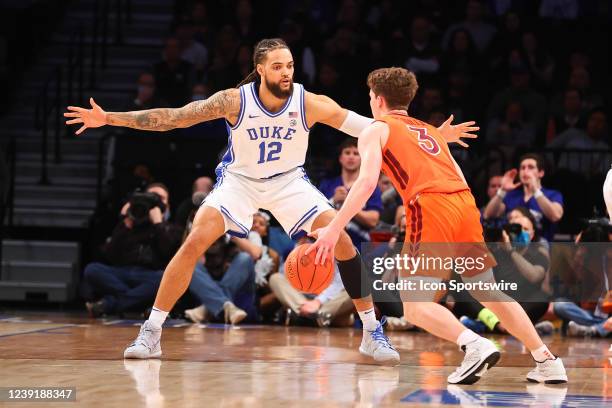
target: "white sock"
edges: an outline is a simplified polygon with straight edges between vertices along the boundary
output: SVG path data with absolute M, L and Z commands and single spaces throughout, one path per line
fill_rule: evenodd
M 552 360 L 556 359 L 556 356 L 548 349 L 546 345 L 544 345 L 539 348 L 535 350 L 531 351 L 531 353 L 533 357 L 536 362 L 543 362 L 547 360 Z
M 168 314 L 168 312 L 163 311 L 153 307 L 148 319 L 156 328 L 161 328 Z
M 469 329 L 465 329 L 459 336 L 456 341 L 459 346 L 462 347 L 480 338 L 480 336 L 471 330 Z
M 360 311 L 358 312 L 361 320 L 362 321 L 364 330 L 370 331 L 374 331 L 376 328 L 378 324 L 374 310 L 374 308 L 370 308 L 370 309 L 364 311 Z

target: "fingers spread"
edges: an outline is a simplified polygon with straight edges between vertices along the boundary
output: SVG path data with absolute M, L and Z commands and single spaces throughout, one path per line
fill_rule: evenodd
M 87 109 L 82 108 L 73 106 L 68 106 L 68 110 L 72 111 L 81 112 L 87 112 Z
M 65 112 L 64 115 L 64 117 L 80 117 L 80 113 L 76 112 Z
M 77 129 L 76 135 L 80 135 L 86 128 L 87 130 L 87 126 L 85 125 L 83 125 L 78 131 Z
M 67 121 L 66 120 L 66 124 L 70 125 L 72 124 L 83 123 L 83 120 L 79 118 L 75 119 L 74 119 Z

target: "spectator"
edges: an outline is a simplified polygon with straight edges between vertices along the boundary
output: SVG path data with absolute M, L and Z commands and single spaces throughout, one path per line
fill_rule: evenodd
M 433 75 L 437 73 L 440 67 L 439 60 L 439 51 L 431 39 L 434 28 L 428 18 L 424 16 L 416 16 L 412 21 L 410 35 L 410 40 L 408 41 L 407 58 L 405 61 L 405 67 L 419 75 L 419 79 L 422 79 L 424 84 Z
M 550 89 L 551 83 L 552 83 L 555 71 L 555 63 L 551 55 L 539 44 L 539 40 L 534 32 L 529 31 L 522 34 L 522 49 L 525 59 L 535 83 L 534 85 L 537 89 L 544 90 Z
M 591 224 L 582 231 L 576 238 L 577 245 L 572 264 L 573 268 L 572 275 L 566 283 L 569 287 L 582 289 L 581 293 L 574 293 L 573 299 L 567 298 L 556 299 L 553 305 L 554 313 L 568 323 L 567 332 L 570 336 L 583 336 L 606 337 L 612 332 L 609 313 L 603 309 L 603 299 L 607 291 L 606 284 L 612 277 L 612 260 L 609 252 L 604 245 L 610 242 L 607 228 L 599 224 Z
M 170 107 L 178 107 L 187 103 L 190 99 L 190 92 L 194 78 L 193 65 L 181 58 L 181 50 L 179 42 L 176 38 L 167 38 L 163 56 L 163 60 L 155 65 L 154 70 L 159 97 L 167 101 Z
M 563 198 L 560 192 L 542 187 L 541 181 L 545 173 L 543 159 L 538 154 L 529 153 L 522 156 L 519 162 L 519 170 L 513 169 L 506 172 L 503 177 L 501 187 L 487 205 L 483 214 L 486 220 L 506 214 L 515 208 L 521 206 L 527 207 L 534 216 L 537 230 L 542 231 L 542 235 L 547 241 L 552 241 L 556 229 L 556 225 L 563 216 Z M 520 181 L 515 184 L 514 180 L 518 173 Z
M 206 176 L 202 177 L 198 177 L 192 184 L 192 195 L 181 202 L 178 207 L 175 220 L 176 223 L 184 228 L 187 226 L 187 223 L 192 214 L 192 212 L 196 210 L 204 199 L 213 189 L 213 182 L 211 178 Z
M 194 40 L 195 32 L 195 28 L 192 21 L 185 21 L 177 27 L 175 34 L 178 41 L 181 52 L 181 58 L 186 61 L 192 64 L 196 72 L 196 77 L 201 78 L 208 64 L 209 54 L 207 47 Z
M 449 45 L 451 35 L 458 29 L 463 29 L 468 31 L 473 39 L 477 49 L 481 53 L 485 52 L 488 48 L 496 33 L 497 29 L 493 26 L 483 21 L 484 13 L 485 11 L 483 2 L 479 0 L 468 0 L 466 8 L 466 19 L 460 23 L 451 25 L 447 30 L 444 37 L 443 43 L 447 49 Z
M 207 98 L 212 94 L 208 85 L 203 83 L 197 83 L 199 84 L 195 84 L 192 90 L 192 101 L 196 101 L 208 99 Z
M 149 202 L 153 198 L 157 201 L 147 212 L 142 205 L 131 204 L 133 200 L 125 204 L 121 211 L 122 219 L 117 225 L 104 248 L 105 262 L 94 262 L 87 265 L 84 272 L 84 282 L 100 300 L 87 302 L 86 307 L 92 317 L 98 317 L 104 314 L 121 314 L 130 310 L 143 309 L 152 303 L 163 275 L 163 270 L 180 245 L 181 229 L 165 220 L 169 203 L 168 189 L 162 183 L 153 183 L 145 190 L 150 193 Z
M 533 90 L 530 86 L 530 74 L 528 68 L 517 61 L 510 69 L 510 87 L 499 92 L 495 95 L 490 103 L 487 115 L 489 120 L 493 119 L 497 117 L 502 117 L 509 103 L 514 101 L 519 102 L 524 109 L 525 116 L 525 120 L 533 122 L 538 130 L 543 129 L 544 124 L 546 100 L 542 95 Z
M 523 108 L 519 102 L 513 101 L 507 105 L 505 113 L 502 119 L 495 118 L 490 121 L 487 127 L 486 140 L 488 145 L 496 146 L 527 147 L 534 145 L 536 134 L 536 130 L 534 124 L 525 120 L 524 115 Z
M 352 185 L 358 177 L 361 162 L 357 145 L 357 138 L 347 138 L 340 146 L 340 154 L 338 160 L 341 166 L 341 172 L 340 176 L 323 180 L 320 185 L 320 190 L 330 201 L 336 208 L 340 208 L 345 200 Z M 359 212 L 347 226 L 346 229 L 355 246 L 359 249 L 361 243 L 370 241 L 369 231 L 377 225 L 380 218 L 380 214 L 383 209 L 380 190 L 376 188 L 363 210 Z
M 472 37 L 469 31 L 461 27 L 450 33 L 450 42 L 448 48 L 442 57 L 442 72 L 447 74 L 451 72 L 461 72 L 469 76 L 473 76 L 477 73 L 478 67 L 478 58 L 477 50 Z
M 239 324 L 250 314 L 255 314 L 255 274 L 253 258 L 249 253 L 240 251 L 235 245 L 237 238 L 224 235 L 217 240 L 206 252 L 196 266 L 188 290 L 199 299 L 200 305 L 193 309 L 185 310 L 185 316 L 190 320 L 197 323 L 211 320 L 216 321 L 220 320 L 233 325 Z M 240 304 L 241 308 L 235 304 Z
M 304 38 L 305 24 L 303 17 L 302 19 L 288 19 L 283 22 L 279 29 L 280 36 L 289 46 L 296 58 L 295 73 L 295 80 L 302 83 L 306 86 L 310 86 L 314 83 L 317 70 L 314 53 L 306 38 Z
M 503 176 L 499 175 L 494 175 L 489 178 L 487 186 L 487 196 L 489 201 L 496 195 L 497 191 L 501 188 L 502 184 L 502 180 Z M 503 216 L 497 217 L 493 217 L 485 220 L 484 215 L 486 205 L 480 208 L 481 216 L 481 223 L 489 227 L 500 228 L 507 222 Z
M 610 147 L 606 140 L 608 136 L 607 114 L 601 109 L 594 109 L 588 115 L 586 123 L 586 130 L 574 128 L 569 128 L 562 132 L 549 143 L 547 147 L 552 148 L 575 149 L 593 149 L 608 150 Z
M 572 69 L 569 77 L 568 84 L 568 89 L 575 89 L 580 92 L 582 99 L 582 107 L 583 111 L 588 111 L 604 104 L 604 101 L 602 96 L 594 91 L 591 85 L 591 76 L 589 72 L 586 68 L 580 66 Z
M 215 85 L 215 90 L 231 88 L 235 86 L 242 79 L 235 63 L 237 52 L 240 45 L 240 39 L 234 27 L 230 25 L 225 25 L 219 31 L 216 37 L 212 63 L 208 72 L 208 81 Z
M 143 110 L 160 107 L 162 107 L 166 104 L 157 97 L 155 78 L 150 72 L 142 72 L 139 76 L 137 82 L 137 89 L 135 98 L 128 103 L 126 107 L 126 111 L 132 111 Z
M 286 278 L 284 274 L 273 274 L 270 278 L 270 287 L 275 296 L 278 298 L 282 305 L 290 309 L 290 312 L 302 317 L 315 320 L 319 327 L 338 326 L 350 326 L 352 323 L 352 314 L 354 310 L 352 302 L 342 284 L 337 266 L 334 266 L 335 270 L 334 278 L 331 284 L 322 292 L 316 296 L 311 296 L 303 294 L 293 287 Z
M 502 230 L 502 242 L 493 248 L 493 253 L 497 261 L 497 265 L 494 269 L 495 280 L 516 283 L 517 290 L 505 292 L 510 297 L 515 298 L 528 315 L 531 321 L 535 324 L 542 318 L 549 308 L 548 295 L 542 290 L 542 286 L 547 276 L 550 262 L 548 251 L 545 245 L 539 243 L 539 238 L 535 229 L 535 219 L 527 209 L 510 213 L 513 217 L 509 221 L 514 224 L 520 224 L 521 233 L 510 237 L 506 230 Z M 482 332 L 485 326 L 492 331 L 507 332 L 493 313 L 472 299 L 469 293 L 456 292 L 452 294 L 456 300 L 453 311 L 461 320 L 462 324 Z M 483 324 L 478 324 L 475 320 L 479 320 Z M 550 322 L 547 326 L 550 332 Z
M 574 89 L 569 89 L 565 91 L 563 107 L 562 111 L 554 115 L 549 119 L 547 133 L 547 140 L 549 141 L 553 140 L 555 136 L 570 128 L 583 129 L 585 128 L 585 122 L 582 107 L 582 98 L 580 92 Z
M 212 46 L 215 28 L 207 6 L 204 1 L 197 1 L 193 4 L 193 8 L 191 14 L 191 20 L 193 21 L 194 29 L 194 39 L 208 49 Z
M 255 40 L 257 40 L 262 37 L 262 35 L 256 22 L 253 11 L 253 6 L 250 0 L 238 0 L 235 5 L 235 21 L 234 28 L 238 35 L 240 41 L 249 44 L 253 44 Z

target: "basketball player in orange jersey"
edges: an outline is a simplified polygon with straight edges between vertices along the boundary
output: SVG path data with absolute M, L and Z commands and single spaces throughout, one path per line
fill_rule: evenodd
M 328 226 L 310 234 L 318 239 L 307 252 L 316 251 L 316 263 L 323 262 L 333 249 L 337 240 L 347 223 L 363 206 L 375 187 L 381 170 L 390 178 L 404 201 L 408 223 L 405 242 L 407 247 L 428 243 L 470 243 L 472 249 L 485 251 L 479 212 L 463 174 L 451 155 L 446 142 L 437 129 L 419 120 L 408 116 L 407 109 L 418 87 L 415 75 L 404 68 L 385 68 L 372 71 L 368 77 L 370 104 L 375 121 L 359 135 L 358 146 L 361 157 L 361 166 L 358 179 L 353 185 L 340 211 Z M 412 323 L 439 337 L 458 344 L 465 352 L 465 357 L 460 367 L 448 377 L 448 382 L 454 384 L 472 384 L 499 360 L 500 355 L 493 343 L 464 327 L 448 309 L 435 302 L 438 294 L 421 292 L 413 302 L 404 301 L 404 317 Z M 537 366 L 526 376 L 530 382 L 564 383 L 568 380 L 562 361 L 551 353 L 541 340 L 526 314 L 519 304 L 501 292 L 491 291 L 475 291 L 471 294 L 497 315 L 511 334 L 522 341 L 530 351 Z M 492 268 L 496 262 L 489 256 L 490 262 L 477 274 L 466 272 L 461 276 L 464 282 L 494 282 Z M 410 281 L 423 280 L 439 282 L 450 277 L 450 271 L 419 271 L 413 276 L 399 278 Z
M 137 339 L 124 351 L 125 358 L 159 358 L 162 354 L 160 345 L 161 327 L 171 309 L 189 285 L 197 259 L 224 233 L 245 237 L 252 226 L 252 216 L 260 207 L 269 210 L 292 238 L 328 224 L 335 214 L 327 200 L 309 181 L 302 166 L 307 152 L 309 130 L 316 123 L 323 123 L 355 137 L 373 120 L 342 108 L 328 97 L 306 92 L 302 85 L 293 82 L 294 62 L 288 46 L 281 39 L 264 39 L 255 46 L 253 56 L 254 70 L 238 87 L 217 92 L 206 100 L 193 102 L 178 109 L 154 109 L 131 112 L 106 112 L 91 99 L 92 109 L 69 107 L 67 124 L 80 124 L 78 135 L 86 129 L 108 125 L 153 131 L 163 131 L 191 126 L 206 120 L 226 119 L 229 135 L 228 150 L 216 170 L 217 184 L 196 213 L 191 232 L 166 268 L 151 314 L 143 325 Z M 341 233 L 336 250 L 339 270 L 346 288 L 364 324 L 364 332 L 359 352 L 382 364 L 399 364 L 399 355 L 389 342 L 375 316 L 371 294 L 360 292 L 358 284 L 351 287 L 352 277 L 360 273 L 361 260 L 347 233 Z M 452 140 L 460 136 L 462 125 L 446 132 Z M 233 304 L 222 306 L 232 323 Z

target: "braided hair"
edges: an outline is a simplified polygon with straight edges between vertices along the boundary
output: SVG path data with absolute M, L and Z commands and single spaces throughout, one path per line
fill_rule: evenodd
M 251 82 L 258 81 L 260 78 L 256 68 L 257 64 L 261 64 L 266 57 L 269 52 L 278 49 L 289 49 L 289 48 L 285 41 L 279 38 L 275 38 L 271 39 L 264 39 L 258 42 L 255 46 L 253 54 L 253 70 L 235 87 L 238 88 L 243 85 Z

